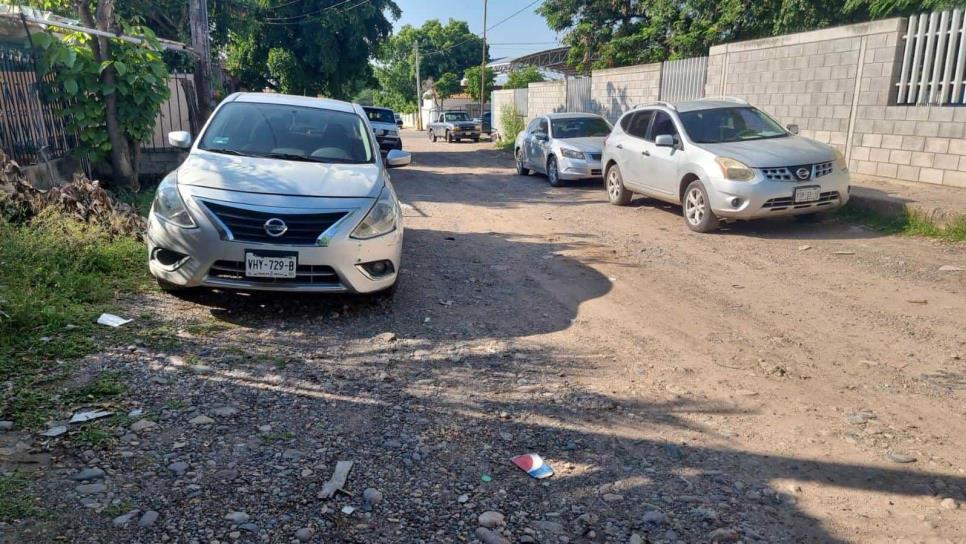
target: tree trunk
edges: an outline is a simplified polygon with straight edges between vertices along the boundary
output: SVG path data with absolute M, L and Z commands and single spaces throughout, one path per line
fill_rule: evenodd
M 111 159 L 113 182 L 117 185 L 126 186 L 136 192 L 140 189 L 137 170 L 132 151 L 132 147 L 127 139 L 119 122 L 117 112 L 117 98 L 115 93 L 104 95 L 105 118 L 109 141 L 111 145 Z M 87 0 L 79 0 L 76 5 L 84 25 L 104 31 L 108 31 L 116 34 L 120 33 L 114 18 L 114 0 L 98 0 L 95 13 L 92 18 Z M 112 59 L 111 44 L 109 38 L 98 36 L 91 43 L 94 56 L 99 63 Z M 101 72 L 100 81 L 107 87 L 116 87 L 115 69 L 112 64 Z

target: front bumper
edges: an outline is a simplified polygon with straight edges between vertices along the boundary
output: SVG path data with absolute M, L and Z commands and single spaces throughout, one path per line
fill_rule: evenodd
M 588 178 L 602 178 L 602 164 L 601 160 L 587 159 L 572 159 L 561 156 L 558 160 L 558 169 L 559 177 L 563 180 L 576 180 Z
M 402 150 L 402 142 L 400 138 L 396 137 L 382 136 L 378 136 L 377 140 L 382 151 L 397 150 Z
M 847 171 L 838 170 L 821 177 L 802 182 L 758 180 L 750 182 L 737 182 L 721 179 L 712 179 L 706 186 L 714 213 L 720 218 L 745 220 L 781 216 L 806 214 L 833 210 L 844 206 L 850 198 L 850 177 Z M 794 203 L 795 189 L 801 187 L 819 187 L 820 197 L 818 201 L 803 203 Z
M 451 134 L 454 139 L 479 139 L 481 134 L 479 130 L 459 129 L 451 129 Z
M 317 207 L 320 199 L 243 194 L 211 189 L 191 188 L 192 197 L 181 193 L 198 227 L 187 229 L 170 224 L 152 213 L 149 217 L 147 234 L 149 269 L 153 276 L 172 284 L 185 287 L 206 287 L 251 290 L 339 293 L 364 293 L 380 291 L 391 287 L 397 279 L 401 258 L 403 231 L 402 224 L 391 233 L 369 240 L 355 240 L 348 236 L 368 211 L 372 199 L 338 199 L 339 208 L 350 210 L 349 215 L 326 232 L 324 246 L 272 244 L 226 239 L 224 228 L 216 224 L 217 219 L 204 209 L 201 200 L 216 200 L 255 207 L 263 211 L 286 211 L 293 214 L 293 208 L 308 209 L 309 201 Z M 281 280 L 246 278 L 244 272 L 245 250 L 298 252 L 298 278 Z M 373 279 L 360 265 L 383 260 L 392 262 L 392 273 Z M 172 265 L 164 265 L 158 251 L 162 249 L 184 254 L 188 257 Z M 235 268 L 240 272 L 233 274 L 225 271 Z

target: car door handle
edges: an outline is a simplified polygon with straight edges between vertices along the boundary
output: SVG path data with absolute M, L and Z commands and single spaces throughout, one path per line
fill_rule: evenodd
M 621 144 L 617 144 L 616 147 L 617 149 L 621 149 L 621 150 L 623 149 L 623 145 Z
M 642 153 L 642 155 L 646 156 L 650 156 L 650 154 L 649 150 L 643 150 Z

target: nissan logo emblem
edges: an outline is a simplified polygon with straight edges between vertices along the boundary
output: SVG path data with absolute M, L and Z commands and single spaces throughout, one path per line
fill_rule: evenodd
M 795 173 L 799 180 L 805 180 L 809 178 L 811 171 L 807 168 L 803 167 L 798 169 L 797 169 Z
M 263 228 L 268 235 L 272 237 L 279 237 L 287 233 L 288 227 L 282 219 L 276 218 L 270 218 L 264 223 Z

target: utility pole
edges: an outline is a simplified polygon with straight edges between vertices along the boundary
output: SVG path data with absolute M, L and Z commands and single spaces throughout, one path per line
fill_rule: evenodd
M 416 101 L 417 105 L 416 120 L 416 127 L 419 131 L 423 130 L 422 119 L 422 101 L 421 94 L 422 96 L 420 73 L 419 43 L 417 39 L 415 42 L 415 64 L 416 86 Z
M 190 0 L 189 11 L 189 20 L 192 48 L 197 54 L 194 76 L 199 114 L 198 126 L 203 125 L 212 111 L 213 104 L 211 60 L 210 49 L 210 42 L 207 0 Z
M 481 75 L 480 108 L 481 130 L 482 126 L 485 100 L 485 84 L 486 78 L 485 74 L 487 57 L 486 35 L 487 29 L 487 0 L 483 0 L 483 47 L 480 77 Z

